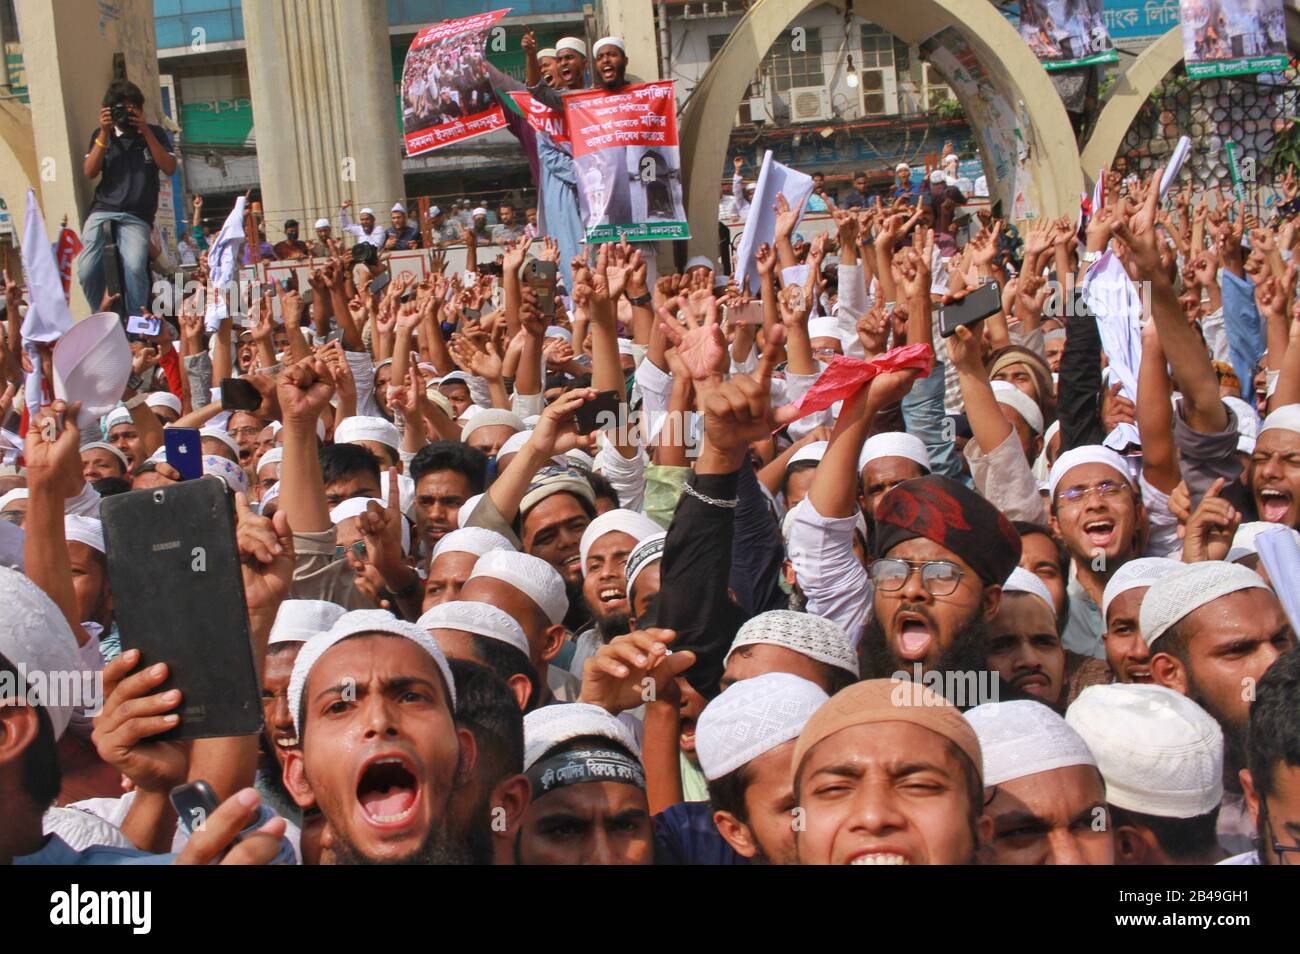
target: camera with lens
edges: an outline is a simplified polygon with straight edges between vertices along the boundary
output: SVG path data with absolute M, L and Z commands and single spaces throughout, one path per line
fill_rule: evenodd
M 132 127 L 130 110 L 129 105 L 125 100 L 119 100 L 110 107 L 111 118 L 114 123 L 119 129 L 128 130 Z
M 378 264 L 378 250 L 376 246 L 368 242 L 359 242 L 352 247 L 351 252 L 352 260 L 354 264 L 361 264 L 369 267 Z

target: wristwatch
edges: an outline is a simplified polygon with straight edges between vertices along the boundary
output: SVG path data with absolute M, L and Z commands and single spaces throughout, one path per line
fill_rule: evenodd
M 635 297 L 628 295 L 629 302 L 634 306 L 642 306 L 650 304 L 652 300 L 652 295 L 647 291 L 645 294 Z

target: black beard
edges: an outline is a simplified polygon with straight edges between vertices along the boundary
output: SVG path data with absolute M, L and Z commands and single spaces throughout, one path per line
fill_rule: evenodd
M 411 854 L 396 860 L 375 860 L 363 855 L 336 830 L 334 850 L 337 865 L 376 865 L 399 866 L 430 865 L 464 865 L 476 863 L 468 838 L 458 839 L 450 836 L 445 822 L 439 827 L 431 828 L 424 842 Z
M 572 633 L 578 633 L 586 629 L 592 618 L 583 593 L 583 581 L 580 577 L 576 582 L 570 582 L 566 579 L 565 587 L 569 605 L 568 611 L 563 622 L 566 628 Z
M 617 636 L 627 634 L 630 630 L 630 614 L 624 612 L 612 614 L 603 619 L 596 618 L 595 623 L 595 629 L 603 644 L 608 644 Z
M 933 669 L 945 673 L 983 672 L 987 670 L 987 646 L 990 627 L 979 610 L 958 630 L 949 646 L 941 655 Z M 858 648 L 859 661 L 863 679 L 891 677 L 900 670 L 910 673 L 914 664 L 895 659 L 887 643 L 884 628 L 874 614 L 864 633 Z
M 1242 791 L 1239 776 L 1240 769 L 1246 767 L 1247 735 L 1247 726 L 1236 724 L 1214 706 L 1199 689 L 1189 670 L 1188 675 L 1188 698 L 1199 705 L 1209 713 L 1219 725 L 1224 735 L 1223 776 L 1225 788 L 1235 794 Z

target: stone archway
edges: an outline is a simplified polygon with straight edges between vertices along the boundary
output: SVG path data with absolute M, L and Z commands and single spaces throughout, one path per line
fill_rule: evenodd
M 1053 217 L 1077 211 L 1078 197 L 1084 185 L 1075 138 L 1066 111 L 1045 70 L 1006 19 L 986 0 L 849 0 L 853 14 L 873 22 L 909 43 L 924 43 L 933 66 L 951 86 L 979 137 L 991 193 L 1012 218 Z M 690 222 L 711 222 L 717 213 L 716 185 L 725 162 L 731 126 L 744 91 L 774 40 L 798 17 L 824 0 L 755 0 L 692 93 L 680 125 Z M 714 229 L 695 228 L 690 254 L 711 254 L 717 241 Z

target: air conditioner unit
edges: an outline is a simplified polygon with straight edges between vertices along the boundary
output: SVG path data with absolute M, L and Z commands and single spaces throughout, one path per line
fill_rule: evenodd
M 858 71 L 861 115 L 865 117 L 873 117 L 897 115 L 899 111 L 897 81 L 896 71 L 891 67 L 883 68 L 865 68 Z
M 787 94 L 790 107 L 791 123 L 823 122 L 832 118 L 829 89 L 825 87 L 790 88 Z
M 737 124 L 759 124 L 773 122 L 775 113 L 770 88 L 761 95 L 754 95 L 742 100 L 737 116 Z

